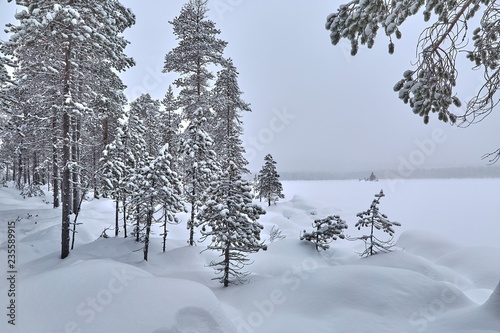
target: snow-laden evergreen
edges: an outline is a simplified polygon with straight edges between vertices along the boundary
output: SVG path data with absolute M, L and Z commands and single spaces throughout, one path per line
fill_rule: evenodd
M 239 137 L 243 133 L 242 112 L 251 112 L 250 105 L 241 99 L 242 92 L 239 87 L 238 80 L 238 72 L 231 59 L 228 59 L 222 70 L 218 72 L 217 78 L 213 92 L 213 107 L 215 114 L 213 129 L 214 148 L 220 161 L 224 165 L 223 169 L 227 170 L 228 160 L 235 164 L 237 169 L 245 173 L 250 172 L 246 169 L 247 161 L 243 155 L 244 149 Z
M 168 144 L 169 149 L 172 159 L 171 167 L 174 171 L 178 170 L 178 165 L 180 156 L 180 140 L 181 118 L 180 114 L 177 112 L 178 106 L 177 108 L 178 103 L 171 86 L 170 85 L 162 102 L 163 107 L 164 105 L 164 110 L 161 114 L 159 121 L 159 125 L 161 126 L 160 133 L 163 139 L 164 144 Z
M 121 201 L 121 210 L 123 213 L 123 221 L 124 237 L 127 237 L 127 215 L 126 209 L 131 207 L 127 200 L 142 196 L 137 187 L 131 180 L 135 173 L 142 163 L 147 163 L 149 156 L 146 151 L 147 146 L 144 136 L 146 129 L 143 123 L 139 118 L 137 114 L 127 113 L 119 120 L 119 125 L 116 130 L 114 141 L 107 146 L 103 153 L 103 166 L 100 173 L 102 178 L 101 182 L 104 186 L 103 190 L 104 194 L 114 199 L 116 204 L 115 211 L 115 235 L 119 234 L 119 215 L 120 209 L 119 204 Z M 138 228 L 136 224 L 135 234 L 138 238 Z
M 217 177 L 220 171 L 220 167 L 213 149 L 213 141 L 209 134 L 204 130 L 207 120 L 205 116 L 205 112 L 200 108 L 194 113 L 191 121 L 184 133 L 181 145 L 181 153 L 184 172 L 183 177 L 183 181 L 186 200 L 190 206 L 190 217 L 187 226 L 190 231 L 189 242 L 191 246 L 195 244 L 194 233 L 194 228 L 198 225 L 197 216 L 199 209 L 203 204 L 203 197 L 213 179 Z
M 14 112 L 18 115 L 25 114 L 30 116 L 33 122 L 38 122 L 37 128 L 52 128 L 52 142 L 45 147 L 51 147 L 54 189 L 59 189 L 59 170 L 62 176 L 60 182 L 62 205 L 62 237 L 61 258 L 69 256 L 70 229 L 70 214 L 76 210 L 75 203 L 83 182 L 81 173 L 83 169 L 81 161 L 83 143 L 88 137 L 81 136 L 82 122 L 94 115 L 93 105 L 95 101 L 94 84 L 110 74 L 102 68 L 121 71 L 133 66 L 133 60 L 123 54 L 127 43 L 123 36 L 124 30 L 135 23 L 135 16 L 119 2 L 114 0 L 95 1 L 69 1 L 39 0 L 29 2 L 29 6 L 15 14 L 19 25 L 8 25 L 8 31 L 11 35 L 3 50 L 7 55 L 15 58 L 18 64 L 14 73 L 14 80 L 17 85 L 16 90 L 21 102 L 16 104 Z M 54 206 L 59 203 L 59 192 L 54 191 Z M 106 89 L 120 89 L 115 84 Z M 27 110 L 36 110 L 36 115 Z
M 358 230 L 365 227 L 370 228 L 370 234 L 355 238 L 365 242 L 365 250 L 360 256 L 370 256 L 380 252 L 388 252 L 393 246 L 392 238 L 395 232 L 393 228 L 395 226 L 402 226 L 399 222 L 389 220 L 386 214 L 380 213 L 378 206 L 380 203 L 380 199 L 385 196 L 382 189 L 378 195 L 377 193 L 369 209 L 365 211 L 358 213 L 359 220 L 355 226 Z M 391 238 L 385 241 L 378 238 L 375 234 L 376 229 L 388 234 Z
M 183 201 L 180 180 L 177 174 L 170 169 L 170 164 L 171 156 L 167 153 L 168 145 L 165 145 L 160 151 L 157 157 L 148 163 L 144 163 L 139 167 L 131 178 L 131 182 L 135 184 L 135 189 L 138 195 L 131 196 L 131 205 L 138 208 L 138 217 L 144 225 L 144 260 L 148 261 L 151 228 L 152 224 L 163 221 L 163 249 L 166 249 L 167 223 L 177 223 L 176 213 L 185 211 Z M 163 213 L 160 216 L 155 215 L 159 212 Z
M 6 57 L 2 52 L 2 44 L 0 41 L 0 115 L 2 115 L 0 118 L 0 129 L 4 126 L 2 123 L 7 115 L 7 112 L 4 112 L 9 108 L 7 103 L 12 101 L 13 99 L 10 93 L 10 88 L 12 84 L 12 79 L 9 74 L 7 68 L 14 66 L 14 62 Z
M 300 237 L 301 240 L 305 240 L 314 243 L 317 251 L 323 250 L 327 250 L 331 247 L 329 244 L 339 238 L 344 240 L 345 236 L 343 233 L 343 230 L 348 228 L 347 223 L 337 215 L 332 215 L 322 219 L 316 219 L 312 224 L 312 226 L 315 230 L 311 232 L 307 232 L 304 230 Z
M 263 226 L 256 221 L 266 212 L 260 206 L 252 203 L 253 196 L 251 187 L 248 181 L 242 179 L 240 174 L 234 171 L 234 166 L 223 172 L 219 179 L 213 181 L 205 198 L 205 204 L 198 215 L 202 225 L 201 234 L 203 235 L 202 240 L 209 238 L 211 242 L 206 249 L 220 252 L 220 260 L 211 262 L 210 266 L 214 267 L 218 275 L 217 279 L 226 287 L 232 284 L 244 282 L 247 272 L 241 270 L 251 262 L 246 255 L 267 248 L 261 240 L 260 235 Z
M 258 172 L 255 188 L 257 195 L 260 199 L 264 198 L 268 202 L 268 206 L 271 206 L 271 204 L 276 203 L 280 198 L 284 198 L 283 190 L 282 185 L 279 179 L 279 175 L 276 169 L 276 163 L 270 153 L 265 156 L 265 163 L 261 170 Z
M 153 99 L 149 93 L 144 93 L 132 102 L 130 104 L 130 112 L 136 114 L 143 123 L 147 130 L 144 133 L 144 139 L 146 143 L 146 150 L 150 156 L 155 156 L 158 150 L 164 143 L 162 133 L 163 133 L 162 128 L 163 124 L 160 120 L 160 101 Z
M 189 0 L 182 8 L 180 14 L 171 21 L 174 34 L 179 44 L 165 56 L 163 73 L 176 73 L 181 76 L 173 82 L 180 89 L 178 100 L 183 112 L 183 118 L 189 121 L 199 108 L 207 110 L 210 106 L 210 99 L 209 86 L 215 75 L 210 71 L 210 66 L 224 64 L 223 52 L 227 43 L 217 37 L 221 33 L 216 27 L 214 22 L 208 19 L 207 15 L 208 9 L 208 0 Z

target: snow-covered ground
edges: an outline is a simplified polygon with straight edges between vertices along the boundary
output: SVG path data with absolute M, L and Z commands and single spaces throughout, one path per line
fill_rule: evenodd
M 464 179 L 460 180 L 417 180 L 366 182 L 350 181 L 303 181 L 283 182 L 286 198 L 277 205 L 270 207 L 260 221 L 265 226 L 264 237 L 268 239 L 271 228 L 276 225 L 287 238 L 269 243 L 268 250 L 252 255 L 253 264 L 247 268 L 252 272 L 247 284 L 223 288 L 215 281 L 213 269 L 206 266 L 219 254 L 201 251 L 205 246 L 188 247 L 185 223 L 170 227 L 167 252 L 162 254 L 159 226 L 155 231 L 149 262 L 142 261 L 141 245 L 128 238 L 98 238 L 103 229 L 113 224 L 113 203 L 108 200 L 85 201 L 80 217 L 75 249 L 67 259 L 59 260 L 60 234 L 60 213 L 45 202 L 51 197 L 23 199 L 14 188 L 0 188 L 0 268 L 3 274 L 0 292 L 1 313 L 0 332 L 41 333 L 111 332 L 124 333 L 212 333 L 347 332 L 351 333 L 386 332 L 403 333 L 500 332 L 500 288 L 495 289 L 500 279 L 500 218 L 498 212 L 500 196 L 500 179 Z M 337 240 L 328 251 L 318 253 L 312 245 L 299 240 L 300 231 L 311 230 L 311 221 L 333 214 L 340 215 L 350 225 L 347 234 L 354 237 L 365 233 L 355 229 L 356 214 L 367 209 L 381 188 L 386 194 L 380 205 L 381 212 L 403 225 L 396 228 L 394 252 L 361 259 L 357 254 L 365 249 L 362 243 Z M 18 218 L 16 234 L 15 297 L 9 296 L 10 284 L 7 263 L 9 222 Z M 9 302 L 15 299 L 15 326 L 9 324 Z

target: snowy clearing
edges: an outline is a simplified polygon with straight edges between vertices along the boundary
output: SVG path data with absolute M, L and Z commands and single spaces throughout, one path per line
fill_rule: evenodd
M 283 181 L 285 199 L 270 208 L 261 202 L 267 213 L 259 220 L 264 226 L 263 237 L 267 239 L 273 226 L 279 227 L 286 238 L 269 243 L 268 250 L 251 255 L 249 283 L 224 289 L 216 280 L 213 269 L 206 266 L 219 255 L 204 250 L 204 244 L 188 248 L 187 214 L 180 214 L 181 224 L 170 228 L 166 253 L 161 252 L 160 226 L 155 226 L 148 263 L 142 260 L 142 245 L 129 238 L 98 238 L 104 228 L 112 226 L 114 220 L 113 203 L 108 200 L 93 200 L 85 202 L 80 216 L 75 248 L 67 259 L 60 261 L 60 211 L 52 209 L 47 197 L 23 199 L 14 188 L 0 188 L 0 266 L 7 279 L 8 222 L 20 217 L 15 227 L 16 251 L 15 297 L 9 297 L 9 285 L 2 283 L 0 298 L 3 311 L 0 332 L 38 333 L 43 332 L 195 333 L 232 332 L 238 333 L 305 332 L 405 333 L 422 332 L 500 332 L 500 287 L 496 288 L 500 278 L 500 224 L 496 208 L 500 197 L 500 179 L 462 179 L 458 180 L 402 180 L 371 182 L 345 181 Z M 345 233 L 353 237 L 364 234 L 354 228 L 357 213 L 366 210 L 381 188 L 387 196 L 380 203 L 380 211 L 403 225 L 395 230 L 396 246 L 392 252 L 361 259 L 358 254 L 364 250 L 363 242 L 335 241 L 328 250 L 318 253 L 313 244 L 298 240 L 302 230 L 310 231 L 313 220 L 339 214 L 349 226 Z M 9 324 L 9 299 L 15 299 L 15 326 Z

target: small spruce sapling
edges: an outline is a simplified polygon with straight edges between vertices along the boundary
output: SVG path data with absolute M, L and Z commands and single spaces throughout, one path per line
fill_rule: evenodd
M 365 243 L 365 251 L 361 255 L 362 257 L 374 255 L 379 252 L 389 252 L 394 245 L 392 241 L 395 232 L 393 228 L 395 226 L 401 226 L 400 222 L 390 221 L 385 214 L 380 213 L 378 206 L 381 198 L 385 196 L 382 189 L 378 195 L 377 193 L 369 209 L 356 215 L 360 218 L 355 226 L 359 231 L 362 227 L 366 227 L 370 228 L 370 234 L 354 238 L 351 240 L 363 240 Z M 391 237 L 388 241 L 383 241 L 376 237 L 374 233 L 376 229 L 388 233 Z
M 343 230 L 348 228 L 347 223 L 338 216 L 337 215 L 333 216 L 329 216 L 323 219 L 318 219 L 314 221 L 312 225 L 316 230 L 312 232 L 308 233 L 304 230 L 304 232 L 299 239 L 309 241 L 314 243 L 318 252 L 322 250 L 326 250 L 330 248 L 330 243 L 335 240 L 339 238 L 344 239 L 345 237 L 343 233 Z

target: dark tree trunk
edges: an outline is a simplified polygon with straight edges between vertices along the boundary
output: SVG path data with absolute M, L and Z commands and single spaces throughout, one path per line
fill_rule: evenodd
M 17 188 L 20 189 L 22 188 L 21 183 L 21 181 L 23 173 L 23 168 L 22 163 L 23 165 L 22 159 L 22 155 L 20 151 L 18 154 L 18 167 L 17 184 Z
M 58 142 L 57 123 L 56 111 L 54 110 L 52 117 L 52 163 L 53 199 L 53 208 L 58 208 L 60 203 L 59 182 L 58 152 L 57 147 Z
M 24 161 L 25 159 L 23 170 L 24 168 L 24 185 L 29 184 L 27 185 L 31 185 L 30 166 L 30 161 L 27 150 L 25 156 Z
M 163 234 L 163 244 L 162 242 L 163 249 L 162 247 L 163 252 L 166 252 L 166 248 L 167 230 L 167 216 L 166 207 L 164 207 L 164 217 Z
M 38 160 L 38 159 L 36 151 L 34 151 L 33 154 L 33 164 L 32 168 L 33 182 L 34 185 L 40 185 L 41 183 L 40 175 L 39 172 L 38 167 L 39 169 Z
M 228 287 L 229 285 L 229 279 L 230 261 L 230 243 L 227 244 L 224 255 L 224 279 L 223 284 L 224 282 L 224 287 Z
M 117 237 L 119 233 L 119 200 L 120 202 L 119 197 L 116 198 L 115 207 L 115 237 Z
M 70 233 L 71 195 L 71 188 L 70 179 L 71 175 L 69 163 L 70 159 L 70 144 L 69 140 L 70 128 L 70 117 L 66 109 L 63 115 L 63 145 L 62 164 L 63 168 L 61 190 L 62 188 L 62 238 L 61 259 L 65 258 L 69 255 Z
M 140 242 L 140 219 L 139 214 L 140 210 L 139 206 L 137 206 L 136 215 L 137 215 L 136 218 L 136 242 Z
M 123 222 L 124 238 L 127 238 L 127 226 L 126 209 L 126 199 L 125 195 L 124 195 L 122 203 L 123 209 Z
M 73 117 L 72 134 L 72 142 L 73 140 L 71 158 L 74 166 L 72 169 L 72 185 L 73 193 L 72 211 L 76 213 L 79 205 L 80 199 L 81 186 L 80 167 L 80 142 L 79 144 L 80 136 L 81 122 L 75 117 Z
M 144 260 L 146 261 L 148 260 L 149 242 L 150 233 L 153 216 L 153 211 L 149 209 L 147 213 L 146 224 L 145 236 L 144 253 Z
M 71 190 L 71 185 L 70 181 L 71 173 L 69 162 L 71 157 L 71 144 L 70 140 L 71 130 L 71 121 L 69 111 L 69 109 L 66 105 L 64 108 L 63 117 L 62 136 L 63 140 L 62 159 L 63 174 L 61 187 L 62 191 L 62 209 L 61 258 L 62 259 L 66 258 L 69 254 L 70 248 L 70 220 Z M 65 99 L 70 95 L 71 62 L 71 41 L 69 41 L 65 51 L 65 69 L 63 83 L 64 90 L 63 93 Z

